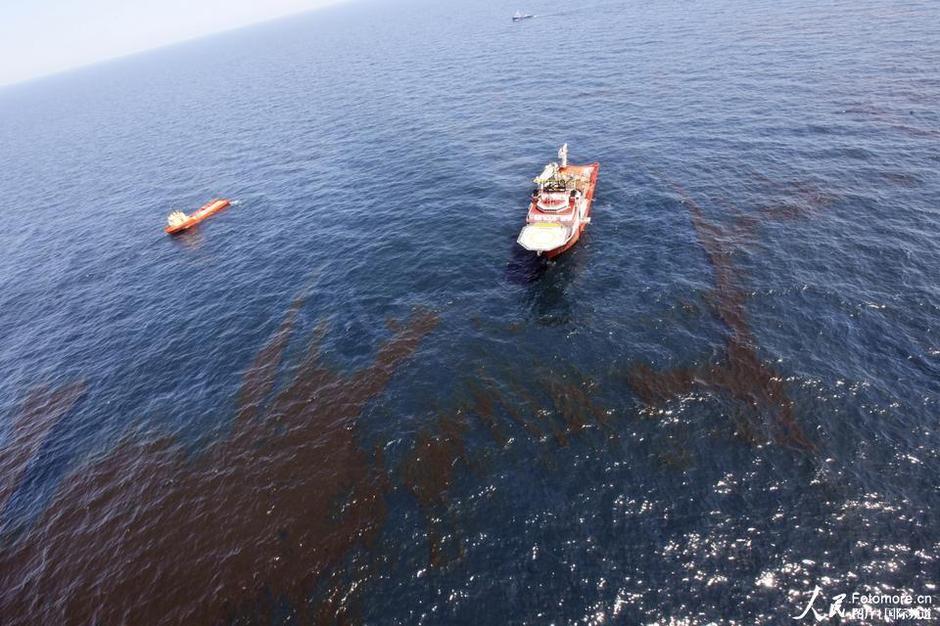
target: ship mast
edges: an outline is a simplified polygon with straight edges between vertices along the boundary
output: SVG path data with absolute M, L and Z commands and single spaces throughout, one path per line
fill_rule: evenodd
M 561 161 L 561 168 L 567 167 L 568 147 L 567 142 L 558 150 L 558 157 Z

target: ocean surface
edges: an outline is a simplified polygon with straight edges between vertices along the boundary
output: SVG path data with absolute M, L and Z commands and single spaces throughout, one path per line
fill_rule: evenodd
M 484 624 L 792 624 L 819 587 L 815 608 L 824 613 L 836 595 L 869 592 L 940 596 L 940 4 L 929 0 L 701 0 L 562 3 L 532 0 L 525 7 L 479 0 L 457 3 L 359 1 L 0 90 L 0 587 L 0 623 L 13 624 Z M 592 223 L 577 246 L 552 263 L 532 258 L 515 245 L 534 177 L 566 141 L 574 163 L 602 163 Z M 171 209 L 193 210 L 213 197 L 231 197 L 235 205 L 176 239 L 161 231 Z M 538 17 L 512 24 L 517 7 Z

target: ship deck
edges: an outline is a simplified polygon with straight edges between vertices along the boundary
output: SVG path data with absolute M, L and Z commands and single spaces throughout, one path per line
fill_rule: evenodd
M 587 165 L 569 165 L 559 168 L 559 173 L 564 176 L 575 179 L 578 190 L 584 192 L 588 189 L 595 166 L 592 164 Z

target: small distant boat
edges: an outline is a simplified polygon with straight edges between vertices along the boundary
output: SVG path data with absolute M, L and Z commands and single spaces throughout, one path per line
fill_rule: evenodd
M 190 216 L 181 211 L 175 211 L 169 214 L 165 231 L 168 234 L 177 234 L 201 222 L 216 213 L 231 205 L 229 199 L 214 199 L 204 205 L 197 211 Z
M 513 22 L 517 22 L 535 17 L 534 15 L 517 11 L 512 18 Z
M 565 143 L 557 154 L 562 164 L 553 162 L 547 165 L 543 171 L 534 181 L 538 185 L 532 195 L 525 226 L 516 241 L 525 249 L 550 258 L 554 258 L 572 247 L 591 220 L 590 215 L 599 169 L 599 162 L 588 165 L 571 165 L 567 163 L 568 147 Z

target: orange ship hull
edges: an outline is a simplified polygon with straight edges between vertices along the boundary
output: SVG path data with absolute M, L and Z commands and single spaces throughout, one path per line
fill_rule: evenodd
M 587 165 L 562 165 L 552 174 L 565 184 L 561 190 L 542 186 L 533 194 L 526 220 L 526 226 L 520 234 L 517 242 L 524 248 L 551 259 L 567 251 L 577 243 L 589 223 L 599 171 L 599 162 Z
M 164 230 L 168 234 L 177 234 L 186 230 L 203 221 L 212 215 L 231 205 L 230 201 L 226 199 L 215 199 L 202 206 L 199 210 L 189 216 L 182 222 L 175 224 L 166 226 Z

